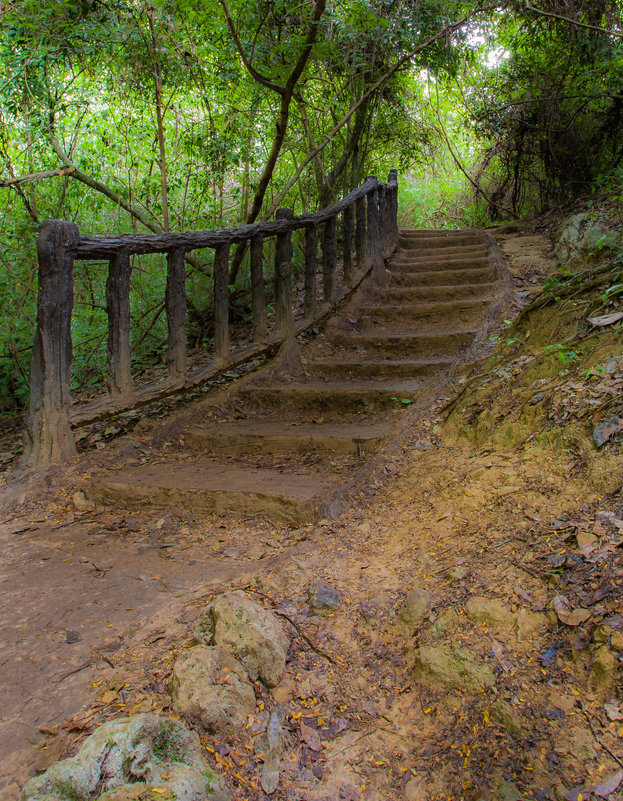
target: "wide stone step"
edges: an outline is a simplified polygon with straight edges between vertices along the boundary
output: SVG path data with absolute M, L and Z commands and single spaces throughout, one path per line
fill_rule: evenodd
M 487 284 L 480 283 L 472 284 L 446 284 L 440 283 L 436 285 L 415 287 L 403 286 L 391 287 L 378 290 L 377 297 L 381 303 L 403 303 L 407 304 L 420 301 L 446 301 L 473 298 L 489 302 L 493 302 L 495 286 L 494 282 Z
M 414 400 L 422 386 L 419 380 L 383 381 L 339 380 L 319 381 L 258 385 L 248 387 L 240 391 L 239 396 L 249 404 L 258 407 L 287 409 L 296 413 L 311 412 L 315 414 L 321 414 L 323 410 L 347 413 L 356 413 L 398 407 L 396 397 Z
M 395 261 L 389 262 L 387 266 L 390 272 L 403 273 L 411 273 L 424 272 L 428 270 L 439 270 L 440 272 L 444 270 L 483 270 L 491 267 L 491 263 L 486 256 L 478 256 L 472 257 L 463 258 L 439 259 L 410 259 L 407 261 Z
M 300 469 L 285 470 L 247 465 L 238 466 L 214 461 L 207 461 L 202 463 L 160 464 L 107 476 L 94 477 L 84 484 L 85 495 L 99 503 L 130 509 L 177 507 L 196 514 L 234 515 L 238 517 L 260 514 L 285 522 L 296 524 L 315 520 L 323 497 L 339 483 L 339 475 Z
M 481 255 L 486 255 L 489 250 L 488 245 L 481 245 L 476 244 L 464 246 L 449 246 L 442 248 L 429 247 L 427 248 L 413 247 L 407 248 L 402 246 L 394 258 L 400 258 L 401 260 L 435 258 L 448 258 L 465 257 Z
M 424 270 L 416 272 L 400 272 L 390 271 L 389 287 L 410 287 L 450 285 L 481 284 L 491 284 L 495 278 L 495 273 L 492 267 L 487 268 L 469 269 L 464 268 L 441 270 Z
M 437 331 L 417 332 L 396 332 L 390 331 L 370 333 L 354 334 L 341 333 L 335 335 L 333 341 L 341 346 L 387 354 L 417 357 L 429 357 L 437 355 L 446 355 L 454 351 L 461 346 L 471 343 L 478 332 L 478 328 L 454 332 L 441 332 Z
M 399 242 L 400 249 L 435 248 L 441 250 L 451 247 L 462 247 L 485 246 L 487 245 L 483 238 L 475 235 L 467 234 L 461 236 L 445 237 L 417 236 L 401 236 Z
M 185 435 L 186 444 L 216 453 L 247 454 L 278 453 L 331 455 L 363 455 L 374 451 L 379 447 L 387 433 L 387 427 L 379 425 L 363 425 L 351 423 L 324 423 L 320 424 L 293 422 L 240 420 L 242 421 L 212 423 L 192 427 Z
M 341 358 L 337 360 L 316 360 L 307 364 L 307 369 L 313 372 L 331 375 L 352 375 L 360 377 L 412 377 L 430 375 L 454 363 L 454 359 L 400 359 L 392 358 L 384 360 L 364 359 L 349 359 Z
M 402 325 L 406 322 L 425 327 L 430 326 L 436 329 L 441 325 L 446 330 L 453 327 L 462 328 L 468 323 L 476 323 L 483 318 L 490 304 L 488 300 L 473 299 L 473 300 L 448 301 L 433 303 L 405 304 L 392 304 L 369 306 L 361 308 L 360 322 L 364 325 L 374 324 L 378 321 L 384 323 L 388 322 Z

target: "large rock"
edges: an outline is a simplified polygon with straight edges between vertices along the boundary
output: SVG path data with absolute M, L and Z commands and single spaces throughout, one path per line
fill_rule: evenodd
M 169 798 L 175 801 L 227 801 L 230 797 L 215 774 L 208 769 L 204 761 L 198 736 L 189 730 L 179 721 L 150 714 L 117 719 L 104 724 L 86 739 L 75 756 L 57 763 L 40 776 L 31 779 L 24 787 L 20 797 L 21 801 L 91 801 L 96 798 L 105 801 L 141 801 L 145 798 Z
M 207 646 L 199 645 L 181 654 L 174 663 L 171 681 L 171 692 L 178 711 L 186 721 L 200 724 L 206 731 L 216 734 L 232 734 L 244 728 L 249 714 L 255 710 L 256 702 L 254 690 L 245 673 L 243 666 L 228 652 L 217 646 Z
M 194 633 L 197 642 L 216 645 L 230 652 L 243 666 L 252 682 L 259 678 L 267 687 L 274 687 L 279 684 L 285 669 L 285 663 L 289 642 L 277 617 L 239 592 L 227 592 L 213 599 L 199 618 Z
M 494 675 L 487 665 L 478 661 L 470 651 L 456 646 L 421 646 L 416 649 L 413 671 L 416 680 L 434 690 L 462 690 L 470 692 L 479 692 L 496 684 Z
M 413 630 L 419 628 L 426 617 L 429 611 L 432 600 L 431 594 L 425 588 L 415 588 L 407 593 L 404 603 L 399 612 L 399 619 L 402 624 Z

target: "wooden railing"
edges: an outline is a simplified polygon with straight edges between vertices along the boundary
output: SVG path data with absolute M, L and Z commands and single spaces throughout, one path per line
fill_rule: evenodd
M 32 467 L 60 462 L 76 455 L 71 425 L 133 407 L 176 390 L 196 385 L 279 344 L 285 352 L 296 353 L 296 336 L 328 312 L 371 271 L 380 283 L 385 275 L 384 260 L 397 246 L 397 171 L 391 171 L 386 185 L 371 177 L 339 202 L 311 215 L 294 217 L 291 209 L 278 209 L 274 220 L 227 230 L 97 237 L 82 236 L 76 224 L 64 221 L 47 221 L 42 224 L 37 242 L 39 273 L 37 326 L 32 352 L 30 382 L 30 404 L 26 425 L 23 466 Z M 108 394 L 90 404 L 71 405 L 70 376 L 72 357 L 71 319 L 73 304 L 74 260 L 108 259 L 106 302 L 108 318 Z M 167 368 L 166 378 L 135 388 L 131 373 L 130 328 L 130 301 L 131 255 L 166 254 L 167 270 L 165 305 L 168 325 Z M 213 248 L 214 339 L 210 362 L 189 370 L 187 347 L 186 254 L 200 248 Z M 253 343 L 233 351 L 230 334 L 228 269 L 231 245 L 245 240 L 250 246 Z M 292 235 L 296 229 L 304 229 L 304 313 L 302 321 L 294 321 L 292 293 Z M 274 265 L 275 330 L 269 332 L 265 287 L 263 242 L 269 237 L 276 237 Z M 316 282 L 319 229 L 321 234 L 322 301 L 317 300 Z M 338 273 L 338 222 L 341 217 L 342 270 Z

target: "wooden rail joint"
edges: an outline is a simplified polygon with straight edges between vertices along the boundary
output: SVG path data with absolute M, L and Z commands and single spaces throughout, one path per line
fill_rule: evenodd
M 108 259 L 109 265 L 106 287 L 106 307 L 108 318 L 107 366 L 107 395 L 89 406 L 99 409 L 98 416 L 128 408 L 171 392 L 200 383 L 207 374 L 242 361 L 244 350 L 233 353 L 230 325 L 228 276 L 230 249 L 234 243 L 250 241 L 249 267 L 252 311 L 252 343 L 245 349 L 254 356 L 281 343 L 282 351 L 298 358 L 297 335 L 326 313 L 371 269 L 376 282 L 384 281 L 384 261 L 398 245 L 398 171 L 392 170 L 385 185 L 373 176 L 336 203 L 311 215 L 294 216 L 292 209 L 280 209 L 272 221 L 223 230 L 93 237 L 82 236 L 74 223 L 52 220 L 42 223 L 37 242 L 39 277 L 36 330 L 31 358 L 29 410 L 26 419 L 23 467 L 31 468 L 66 461 L 76 453 L 71 421 L 93 419 L 83 407 L 71 406 L 70 379 L 73 350 L 70 326 L 74 300 L 73 267 L 75 260 Z M 145 387 L 135 388 L 131 372 L 130 325 L 130 292 L 133 258 L 145 254 L 166 254 L 167 272 L 165 303 L 168 330 L 165 379 Z M 214 339 L 210 362 L 202 367 L 189 369 L 186 324 L 187 311 L 186 264 L 191 250 L 213 248 Z M 296 322 L 292 293 L 293 261 L 293 233 L 304 231 L 304 295 L 303 320 Z M 264 241 L 273 236 L 276 241 L 272 276 L 275 295 L 275 329 L 270 330 L 267 306 Z M 318 240 L 321 245 L 322 305 L 317 302 Z

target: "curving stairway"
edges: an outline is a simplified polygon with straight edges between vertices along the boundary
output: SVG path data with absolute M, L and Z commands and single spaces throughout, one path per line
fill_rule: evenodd
M 359 468 L 382 446 L 400 420 L 400 407 L 416 400 L 424 387 L 439 380 L 439 372 L 450 368 L 473 343 L 498 292 L 498 277 L 485 234 L 475 231 L 402 231 L 396 252 L 386 263 L 385 281 L 374 286 L 370 277 L 328 329 L 304 349 L 301 369 L 295 376 L 268 370 L 231 386 L 222 404 L 204 407 L 204 419 L 185 423 L 175 430 L 175 445 L 157 453 L 149 462 L 89 476 L 84 491 L 97 502 L 124 507 L 177 507 L 207 514 L 263 515 L 288 523 L 310 522 L 326 512 L 325 500 L 346 491 Z

